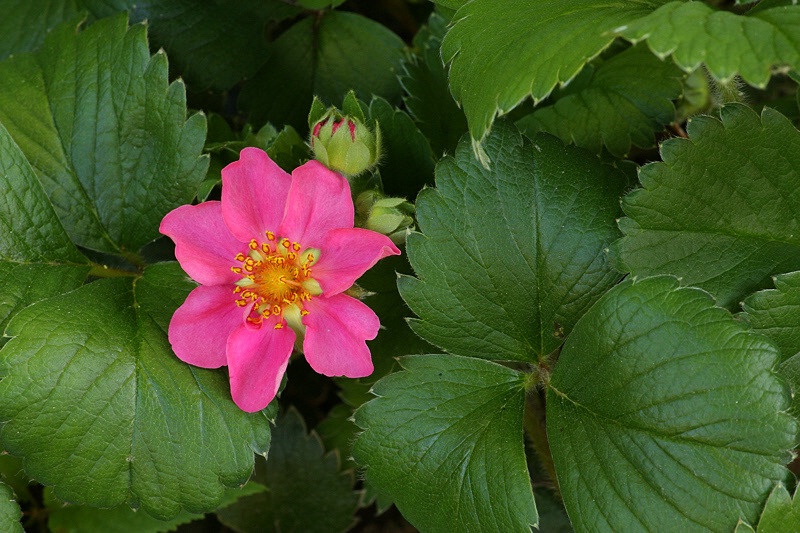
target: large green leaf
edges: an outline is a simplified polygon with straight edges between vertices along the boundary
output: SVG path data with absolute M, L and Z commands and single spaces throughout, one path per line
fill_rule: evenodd
M 9 319 L 20 309 L 36 301 L 80 287 L 89 270 L 88 262 L 75 248 L 60 223 L 32 168 L 5 128 L 0 122 L 0 190 L 5 191 L 0 197 L 0 331 L 4 330 Z
M 538 520 L 526 464 L 521 427 L 525 393 L 523 374 L 496 364 L 478 359 L 441 355 L 408 356 L 400 360 L 403 371 L 389 375 L 374 386 L 377 397 L 356 411 L 355 422 L 365 430 L 354 446 L 354 459 L 366 468 L 367 481 L 392 498 L 405 517 L 425 531 L 453 533 L 483 531 L 511 533 L 528 531 Z
M 401 91 L 396 75 L 403 55 L 404 44 L 398 36 L 382 25 L 355 13 L 330 11 L 311 18 L 306 18 L 295 24 L 272 43 L 265 67 L 242 88 L 240 103 L 250 114 L 251 121 L 257 123 L 290 124 L 299 131 L 307 131 L 307 114 L 315 95 L 325 102 L 338 102 L 351 88 L 361 100 L 370 100 L 372 93 L 393 102 L 399 99 Z
M 40 46 L 48 32 L 61 23 L 67 20 L 76 18 L 80 12 L 79 0 L 5 0 L 2 5 L 3 15 L 0 19 L 0 60 L 5 59 L 10 55 L 33 50 Z
M 308 434 L 302 418 L 296 410 L 292 409 L 278 417 L 267 462 L 259 461 L 254 479 L 267 487 L 268 491 L 242 499 L 236 503 L 219 511 L 217 515 L 223 523 L 243 533 L 334 533 L 347 530 L 353 525 L 355 512 L 358 506 L 359 495 L 352 490 L 353 481 L 352 474 L 340 474 L 339 462 L 335 454 L 324 454 L 324 448 L 315 434 Z
M 615 38 L 610 31 L 647 14 L 667 0 L 635 0 L 627 2 L 608 2 L 604 0 L 542 0 L 535 2 L 524 0 L 474 0 L 463 5 L 454 17 L 454 24 L 442 42 L 442 56 L 450 65 L 450 85 L 454 96 L 462 105 L 466 114 L 472 139 L 482 142 L 496 116 L 506 113 L 530 96 L 536 103 L 549 94 L 557 84 L 571 80 L 587 62 L 607 47 Z
M 176 263 L 161 263 L 147 268 L 141 278 L 100 279 L 76 290 L 32 305 L 15 315 L 6 331 L 12 338 L 0 352 L 0 413 L 2 446 L 12 454 L 24 456 L 26 472 L 40 483 L 54 486 L 56 497 L 67 502 L 110 508 L 124 503 L 142 508 L 157 518 L 170 519 L 182 510 L 197 513 L 213 510 L 223 497 L 225 486 L 243 485 L 253 468 L 254 452 L 265 453 L 269 444 L 268 410 L 250 415 L 239 410 L 232 401 L 225 372 L 195 368 L 176 359 L 165 336 L 169 320 L 192 286 Z
M 13 490 L 7 485 L 0 483 L 0 528 L 7 533 L 23 533 L 23 528 L 20 522 L 22 515 L 20 508 L 14 498 Z
M 726 11 L 717 11 L 702 2 L 692 1 L 674 1 L 660 7 L 651 14 L 638 20 L 633 20 L 614 30 L 634 43 L 646 39 L 649 47 L 662 58 L 672 55 L 675 63 L 689 73 L 703 63 L 713 77 L 725 81 L 738 74 L 747 82 L 758 87 L 764 87 L 775 67 L 800 67 L 800 6 L 794 5 L 757 10 L 751 15 L 739 15 Z
M 799 426 L 785 411 L 789 399 L 785 388 L 772 371 L 779 354 L 766 337 L 749 332 L 726 311 L 713 305 L 713 300 L 706 292 L 693 288 L 680 288 L 676 278 L 664 276 L 624 281 L 604 296 L 579 322 L 567 340 L 551 378 L 547 400 L 547 430 L 560 487 L 569 515 L 577 531 L 732 531 L 740 517 L 753 523 L 773 486 L 789 474 L 783 465 L 789 458 Z
M 0 123 L 4 124 L 33 166 L 67 232 L 75 243 L 95 250 L 129 255 L 159 235 L 157 230 L 160 220 L 169 210 L 192 199 L 206 170 L 207 160 L 200 156 L 205 134 L 205 118 L 198 113 L 187 121 L 184 88 L 180 81 L 168 84 L 166 56 L 161 52 L 150 58 L 143 25 L 127 28 L 126 16 L 116 16 L 96 23 L 78 34 L 68 23 L 50 33 L 38 53 L 17 56 L 0 63 Z
M 557 135 L 563 140 L 599 153 L 604 145 L 615 156 L 624 157 L 633 145 L 646 148 L 654 145 L 654 134 L 675 119 L 675 108 L 672 102 L 682 94 L 680 79 L 683 73 L 672 63 L 661 61 L 642 45 L 625 50 L 596 66 L 587 65 L 579 76 L 561 92 L 554 104 L 539 108 L 533 114 L 517 123 L 524 126 L 527 134 L 543 131 Z
M 424 189 L 417 199 L 417 217 L 422 233 L 410 234 L 407 243 L 408 256 L 419 279 L 403 276 L 398 281 L 402 297 L 420 318 L 411 322 L 413 329 L 428 341 L 454 354 L 501 360 L 533 361 L 558 347 L 575 322 L 619 277 L 607 263 L 603 250 L 615 237 L 614 221 L 619 212 L 618 198 L 626 182 L 620 173 L 600 163 L 592 154 L 573 147 L 566 147 L 557 139 L 543 134 L 531 142 L 511 126 L 499 123 L 485 142 L 485 149 L 495 162 L 490 171 L 474 159 L 468 139 L 463 139 L 454 156 L 443 159 L 436 167 L 436 189 Z
M 722 108 L 722 121 L 707 116 L 694 118 L 688 124 L 688 139 L 675 138 L 664 142 L 661 147 L 662 161 L 640 168 L 641 188 L 624 197 L 623 209 L 628 217 L 619 222 L 625 237 L 612 245 L 612 254 L 621 270 L 637 275 L 668 273 L 681 277 L 686 284 L 699 286 L 711 292 L 723 306 L 733 307 L 747 294 L 769 285 L 771 274 L 800 269 L 800 134 L 789 120 L 776 111 L 765 108 L 760 119 L 753 109 L 735 103 Z

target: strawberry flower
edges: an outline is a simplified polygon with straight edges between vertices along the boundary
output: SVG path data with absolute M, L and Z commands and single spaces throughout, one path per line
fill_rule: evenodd
M 294 346 L 301 347 L 308 362 L 316 372 L 329 376 L 365 377 L 374 371 L 366 340 L 374 339 L 380 326 L 378 318 L 367 305 L 343 293 L 367 270 L 382 258 L 400 253 L 388 237 L 366 229 L 354 228 L 354 210 L 347 179 L 312 160 L 286 174 L 259 148 L 245 148 L 237 161 L 222 169 L 222 199 L 195 205 L 184 205 L 165 215 L 159 230 L 176 242 L 175 256 L 186 273 L 199 283 L 172 317 L 167 335 L 175 353 L 184 362 L 207 369 L 228 365 L 232 398 L 243 411 L 254 412 L 265 408 L 276 394 Z

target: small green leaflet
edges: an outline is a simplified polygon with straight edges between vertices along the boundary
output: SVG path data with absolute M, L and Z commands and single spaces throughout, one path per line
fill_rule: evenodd
M 648 14 L 667 0 L 640 0 L 610 3 L 599 0 L 541 0 L 534 2 L 526 0 L 474 0 L 463 5 L 455 15 L 452 26 L 442 42 L 442 56 L 450 65 L 450 86 L 455 99 L 463 105 L 472 139 L 482 143 L 496 116 L 505 114 L 530 96 L 535 103 L 547 96 L 556 85 L 568 82 L 594 57 L 611 44 L 615 37 L 610 31 Z
M 662 58 L 672 55 L 674 62 L 688 73 L 703 64 L 714 78 L 727 81 L 738 74 L 748 83 L 757 87 L 765 87 L 770 78 L 772 70 L 778 67 L 796 68 L 800 66 L 800 5 L 795 5 L 756 10 L 752 15 L 738 15 L 728 11 L 718 11 L 700 1 L 674 1 L 660 7 L 651 14 L 638 20 L 633 20 L 613 30 L 627 39 L 635 43 L 646 39 L 651 50 Z
M 605 295 L 581 319 L 566 342 L 552 376 L 547 397 L 547 430 L 561 492 L 576 531 L 732 531 L 740 517 L 754 523 L 771 489 L 789 474 L 783 465 L 791 459 L 799 423 L 785 412 L 789 395 L 773 369 L 779 354 L 768 338 L 750 332 L 723 309 L 714 306 L 712 297 L 697 288 L 680 288 L 675 277 L 663 276 L 623 281 Z
M 722 121 L 706 116 L 691 119 L 687 128 L 689 139 L 674 138 L 664 142 L 661 147 L 662 162 L 653 163 L 640 168 L 641 187 L 627 195 L 622 203 L 626 216 L 619 224 L 625 236 L 611 246 L 611 256 L 620 270 L 641 276 L 663 273 L 677 275 L 687 285 L 695 285 L 711 292 L 722 306 L 733 308 L 745 295 L 770 285 L 770 275 L 800 269 L 800 133 L 783 115 L 766 107 L 760 118 L 750 107 L 732 103 L 721 110 Z
M 241 533 L 334 533 L 348 531 L 354 522 L 354 514 L 358 508 L 359 494 L 352 490 L 353 480 L 352 472 L 340 473 L 339 461 L 335 453 L 325 454 L 323 446 L 316 434 L 307 432 L 303 419 L 296 410 L 291 409 L 278 417 L 272 435 L 272 444 L 266 462 L 258 460 L 254 480 L 267 487 L 267 491 L 245 498 L 216 512 L 221 522 Z
M 56 496 L 63 501 L 99 507 L 114 507 L 121 504 L 140 507 L 158 519 L 170 519 L 182 511 L 201 513 L 215 509 L 224 496 L 225 486 L 236 487 L 246 482 L 253 468 L 254 452 L 265 453 L 269 445 L 269 421 L 273 408 L 250 415 L 239 410 L 231 400 L 226 373 L 196 368 L 179 361 L 171 351 L 165 332 L 172 314 L 193 286 L 176 263 L 161 263 L 148 267 L 140 278 L 114 278 L 97 280 L 71 292 L 35 303 L 16 314 L 5 333 L 12 337 L 0 352 L 0 414 L 2 447 L 13 455 L 24 456 L 26 472 L 42 484 L 54 486 Z
M 397 281 L 402 297 L 419 318 L 410 322 L 412 329 L 426 340 L 454 354 L 498 360 L 535 361 L 557 349 L 576 321 L 619 277 L 608 264 L 603 250 L 618 234 L 614 227 L 619 211 L 618 199 L 626 183 L 624 176 L 584 150 L 564 146 L 558 139 L 544 134 L 530 142 L 511 125 L 499 123 L 483 144 L 495 163 L 489 171 L 474 158 L 467 138 L 462 139 L 454 157 L 445 157 L 436 167 L 436 188 L 424 189 L 417 199 L 417 219 L 422 233 L 412 233 L 407 240 L 408 257 L 418 278 L 403 276 Z
M 0 190 L 5 191 L 0 197 L 0 331 L 4 330 L 8 321 L 14 313 L 35 301 L 80 287 L 89 271 L 88 260 L 81 255 L 69 239 L 54 211 L 32 168 L 5 128 L 0 122 Z
M 524 402 L 524 375 L 508 368 L 483 360 L 445 355 L 424 355 L 401 358 L 403 370 L 383 378 L 373 388 L 378 398 L 367 403 L 356 412 L 355 421 L 364 431 L 356 442 L 353 452 L 356 462 L 366 467 L 367 481 L 381 492 L 390 496 L 407 519 L 428 532 L 454 533 L 484 531 L 511 533 L 528 533 L 538 519 L 527 469 L 521 428 Z
M 404 43 L 398 36 L 382 25 L 355 13 L 335 11 L 327 11 L 317 17 L 307 17 L 292 26 L 271 44 L 269 57 L 258 74 L 244 85 L 240 99 L 241 106 L 250 113 L 250 121 L 257 125 L 268 121 L 274 124 L 290 124 L 300 132 L 306 132 L 306 114 L 315 95 L 325 102 L 338 102 L 347 91 L 352 90 L 362 99 L 368 99 L 373 93 L 393 102 L 399 100 L 401 89 L 396 75 L 403 57 Z
M 51 32 L 38 52 L 16 56 L 0 63 L 0 119 L 33 166 L 65 229 L 75 243 L 90 249 L 131 257 L 145 244 L 158 237 L 158 224 L 166 213 L 193 198 L 207 168 L 207 159 L 201 155 L 205 132 L 205 118 L 200 113 L 186 119 L 185 91 L 181 81 L 168 84 L 167 58 L 162 52 L 150 57 L 143 25 L 127 28 L 127 16 L 121 15 L 99 21 L 77 35 L 73 24 L 63 24 Z
M 800 498 L 797 498 L 798 491 L 796 490 L 793 498 L 782 483 L 773 490 L 768 499 L 756 529 L 757 533 L 796 533 L 800 528 Z
M 20 522 L 22 515 L 20 508 L 14 498 L 13 490 L 6 484 L 0 482 L 0 530 L 6 533 L 23 533 L 24 530 Z
M 672 102 L 682 94 L 681 72 L 673 63 L 659 60 L 645 46 L 636 46 L 628 49 L 595 66 L 590 63 L 564 90 L 560 91 L 554 104 L 537 108 L 536 112 L 517 122 L 529 135 L 541 130 L 556 135 L 563 140 L 599 153 L 604 145 L 616 157 L 624 157 L 633 145 L 644 148 L 654 146 L 654 134 L 675 119 L 675 108 Z

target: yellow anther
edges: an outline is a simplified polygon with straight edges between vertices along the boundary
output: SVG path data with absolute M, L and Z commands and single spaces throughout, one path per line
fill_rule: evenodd
M 272 251 L 270 246 L 266 243 L 262 243 L 261 250 L 262 248 L 262 251 L 268 254 Z
M 275 315 L 279 315 L 281 313 L 282 309 L 278 304 L 274 305 L 272 309 L 272 313 Z
M 236 300 L 236 304 L 238 307 L 242 307 L 246 305 L 247 304 L 246 300 L 242 299 L 238 299 L 240 300 Z
M 258 244 L 256 240 L 257 239 L 251 239 L 249 246 L 251 250 L 255 250 L 258 248 Z
M 301 316 L 307 316 L 309 313 L 309 311 L 304 309 L 302 310 L 301 311 Z
M 292 252 L 289 252 L 287 256 L 289 260 L 295 260 L 297 257 L 296 253 Z
M 251 263 L 246 263 L 244 267 L 244 269 L 248 272 L 253 272 L 253 264 Z M 241 273 L 241 269 L 238 270 L 240 271 L 236 273 Z
M 240 274 L 242 273 L 242 268 L 238 267 L 231 267 L 231 271 L 235 273 Z
M 292 245 L 293 250 L 296 252 L 300 251 L 301 248 L 298 242 L 293 242 Z
M 238 293 L 242 291 L 242 290 L 241 286 L 238 286 L 238 285 L 234 288 L 233 293 Z
M 288 238 L 284 238 L 283 240 L 282 238 L 281 245 L 283 246 L 287 249 L 290 248 L 291 244 L 291 243 Z
M 279 322 L 280 323 L 275 324 L 274 329 L 278 330 L 283 328 L 283 324 Z
M 266 231 L 265 234 L 268 240 L 273 241 L 275 240 L 275 236 L 273 232 L 269 231 Z
M 236 260 L 241 262 L 245 261 L 245 257 L 246 257 L 244 254 L 240 252 L 235 257 Z

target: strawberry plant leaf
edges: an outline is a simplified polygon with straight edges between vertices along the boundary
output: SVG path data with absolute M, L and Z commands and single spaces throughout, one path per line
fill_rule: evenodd
M 0 122 L 0 190 L 5 191 L 0 197 L 0 331 L 4 330 L 9 320 L 17 311 L 34 302 L 56 294 L 67 292 L 80 286 L 90 270 L 87 259 L 81 255 L 72 243 L 61 225 L 51 205 L 32 168 L 5 128 Z
M 764 88 L 775 68 L 796 68 L 800 66 L 800 6 L 794 5 L 755 10 L 752 14 L 740 15 L 726 11 L 718 11 L 702 2 L 673 1 L 662 6 L 643 18 L 625 23 L 614 31 L 633 42 L 638 42 L 646 39 L 650 49 L 660 57 L 664 58 L 671 55 L 678 66 L 690 73 L 703 63 L 711 75 L 718 80 L 727 81 L 738 75 L 749 84 Z
M 499 365 L 478 359 L 440 355 L 407 356 L 399 361 L 404 370 L 385 377 L 373 387 L 377 397 L 356 411 L 355 421 L 364 431 L 357 440 L 353 451 L 356 462 L 366 467 L 367 480 L 381 492 L 390 496 L 407 519 L 430 532 L 478 531 L 528 532 L 538 519 L 526 463 L 521 429 L 524 400 L 524 375 Z
M 675 277 L 663 276 L 624 281 L 606 294 L 581 318 L 563 347 L 549 385 L 547 403 L 547 431 L 563 500 L 576 530 L 610 531 L 731 531 L 741 517 L 754 524 L 771 489 L 788 475 L 786 467 L 798 430 L 797 421 L 785 412 L 789 399 L 786 389 L 773 372 L 779 352 L 766 337 L 751 333 L 725 310 L 714 306 L 711 296 L 696 288 L 680 288 Z
M 798 491 L 796 490 L 793 498 L 783 484 L 778 484 L 774 489 L 770 495 L 765 506 L 758 524 L 757 533 L 791 533 L 800 529 L 800 498 L 797 497 Z
M 369 99 L 373 93 L 393 102 L 399 100 L 401 90 L 396 75 L 403 55 L 404 43 L 398 36 L 380 24 L 355 13 L 332 11 L 325 11 L 316 18 L 305 18 L 291 27 L 271 44 L 270 53 L 262 69 L 244 85 L 240 99 L 241 106 L 249 112 L 251 123 L 291 124 L 299 132 L 307 132 L 307 112 L 315 95 L 325 102 L 338 102 L 346 92 L 352 89 L 363 100 Z
M 269 445 L 269 419 L 274 407 L 252 415 L 242 412 L 232 403 L 226 373 L 193 367 L 178 360 L 171 350 L 165 332 L 172 314 L 193 286 L 176 263 L 161 263 L 146 268 L 142 277 L 101 279 L 66 294 L 41 301 L 20 311 L 5 330 L 12 337 L 0 352 L 0 420 L 3 424 L 0 435 L 4 449 L 25 459 L 26 473 L 44 485 L 53 485 L 56 497 L 71 503 L 109 508 L 124 504 L 141 508 L 158 519 L 171 519 L 184 510 L 194 514 L 213 510 L 223 498 L 225 488 L 245 484 L 253 468 L 254 452 L 265 453 Z
M 564 89 L 553 104 L 539 108 L 532 114 L 516 123 L 530 135 L 542 130 L 556 135 L 566 142 L 573 142 L 578 146 L 599 153 L 604 145 L 614 156 L 623 157 L 628 153 L 632 144 L 645 149 L 654 145 L 654 134 L 675 119 L 675 108 L 672 101 L 682 95 L 681 72 L 673 63 L 661 61 L 642 45 L 628 49 L 595 66 L 587 65 L 577 79 Z
M 472 139 L 482 143 L 496 116 L 505 114 L 530 96 L 535 103 L 548 95 L 556 85 L 566 83 L 576 76 L 583 66 L 612 43 L 615 37 L 610 31 L 646 15 L 667 0 L 637 0 L 633 2 L 611 3 L 598 0 L 577 0 L 569 2 L 554 0 L 531 2 L 524 0 L 474 0 L 463 5 L 455 15 L 452 26 L 442 42 L 442 57 L 450 66 L 450 86 L 455 99 L 463 106 Z
M 7 0 L 2 4 L 3 16 L 0 20 L 0 61 L 13 54 L 34 50 L 42 44 L 48 32 L 64 21 L 73 19 L 77 20 L 80 16 L 80 0 Z
M 641 188 L 630 193 L 622 200 L 626 217 L 619 222 L 625 236 L 611 246 L 611 254 L 620 270 L 641 276 L 663 273 L 677 275 L 686 284 L 701 287 L 712 293 L 722 306 L 733 307 L 746 295 L 769 285 L 772 274 L 800 269 L 800 132 L 777 111 L 765 107 L 760 118 L 752 109 L 737 103 L 723 107 L 721 121 L 708 116 L 691 119 L 687 128 L 689 139 L 674 138 L 664 142 L 661 147 L 662 162 L 653 163 L 640 168 Z
M 24 530 L 20 522 L 22 517 L 22 513 L 18 504 L 15 500 L 13 490 L 7 485 L 0 482 L 0 529 L 5 532 L 10 533 L 23 533 Z
M 99 21 L 76 35 L 74 25 L 63 24 L 50 33 L 39 51 L 0 61 L 0 119 L 30 161 L 68 234 L 76 244 L 95 250 L 129 256 L 158 236 L 158 224 L 168 211 L 192 199 L 207 169 L 207 159 L 201 155 L 205 132 L 205 117 L 198 113 L 186 120 L 185 90 L 181 81 L 168 84 L 166 57 L 162 52 L 150 57 L 143 25 L 127 28 L 127 17 L 121 15 Z
M 258 460 L 254 480 L 267 487 L 267 491 L 256 495 L 243 498 L 232 505 L 218 511 L 217 515 L 223 523 L 242 533 L 326 533 L 346 531 L 352 526 L 360 495 L 352 490 L 353 481 L 351 473 L 342 474 L 339 469 L 339 461 L 335 454 L 325 454 L 323 446 L 316 434 L 307 432 L 303 419 L 296 410 L 291 409 L 279 416 L 272 434 L 273 438 L 269 455 L 266 462 Z
M 407 240 L 408 257 L 418 278 L 403 276 L 398 280 L 401 296 L 419 317 L 409 322 L 416 333 L 450 353 L 499 360 L 535 361 L 556 349 L 577 320 L 619 277 L 608 265 L 603 250 L 615 237 L 614 221 L 619 213 L 618 197 L 626 183 L 622 174 L 604 165 L 588 152 L 565 146 L 557 139 L 544 134 L 531 142 L 510 125 L 499 124 L 485 142 L 486 152 L 497 162 L 489 171 L 474 158 L 467 138 L 461 142 L 454 156 L 442 159 L 436 167 L 436 189 L 424 189 L 417 199 L 417 219 L 422 233 L 412 233 Z

